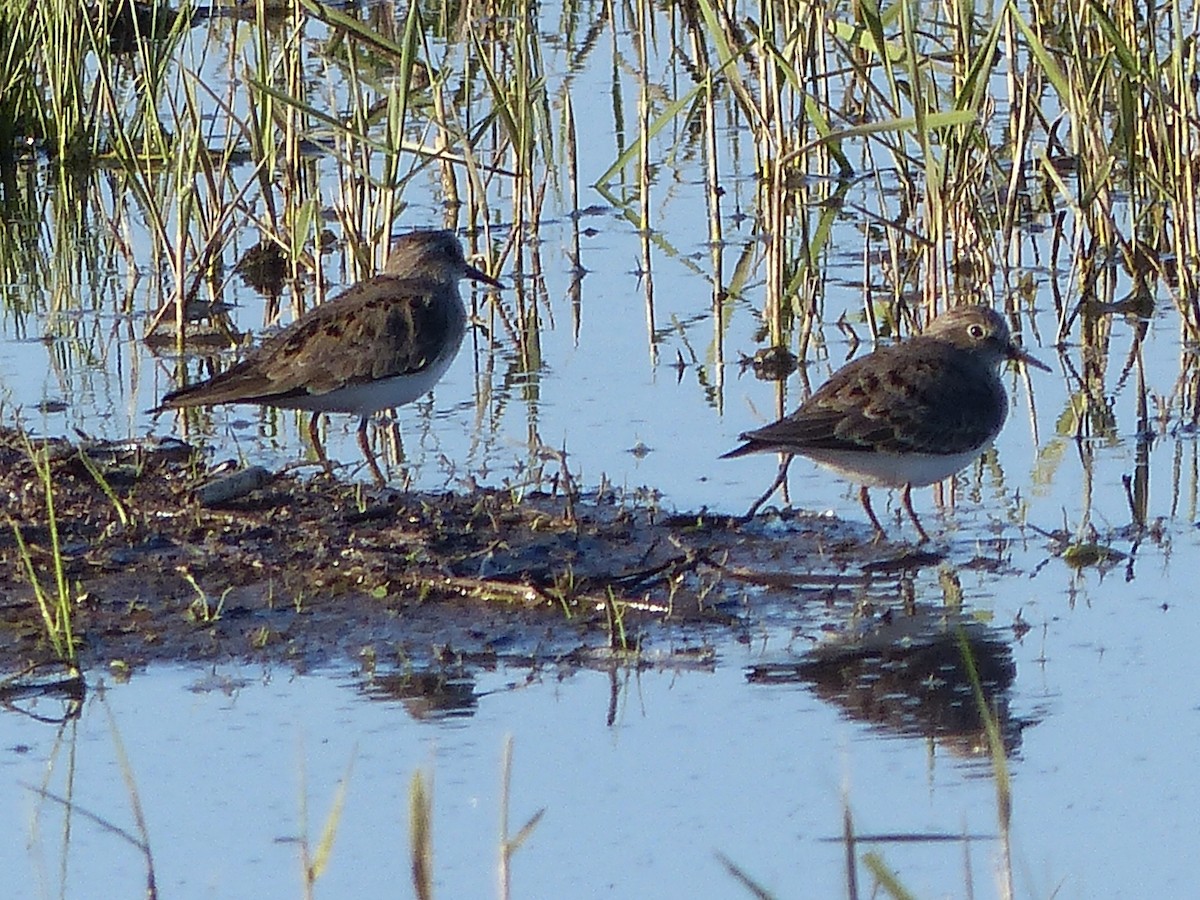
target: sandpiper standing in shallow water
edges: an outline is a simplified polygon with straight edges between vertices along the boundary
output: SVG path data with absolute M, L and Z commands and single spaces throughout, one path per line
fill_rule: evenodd
M 730 458 L 756 452 L 786 453 L 776 481 L 751 510 L 751 515 L 782 482 L 792 455 L 803 455 L 860 486 L 860 500 L 880 539 L 886 535 L 869 503 L 869 487 L 903 488 L 903 504 L 924 542 L 929 539 L 911 505 L 911 488 L 929 485 L 948 478 L 967 466 L 992 444 L 1005 422 L 1009 401 L 998 371 L 1005 361 L 1019 361 L 1049 372 L 1049 368 L 1023 351 L 1012 338 L 1004 317 L 987 307 L 968 305 L 952 309 L 933 320 L 922 333 L 896 345 L 884 346 L 843 366 L 792 414 L 772 424 L 740 435 L 746 443 L 721 457 Z
M 465 331 L 467 314 L 457 285 L 466 277 L 502 289 L 502 283 L 467 263 L 459 239 L 450 231 L 416 230 L 397 238 L 382 273 L 358 284 L 306 313 L 226 371 L 210 379 L 167 394 L 155 411 L 229 403 L 248 403 L 312 411 L 308 432 L 322 462 L 328 466 L 317 428 L 321 413 L 340 412 L 359 415 L 358 443 L 378 485 L 386 483 L 368 443 L 365 429 L 370 415 L 405 404 L 427 394 L 457 356 Z

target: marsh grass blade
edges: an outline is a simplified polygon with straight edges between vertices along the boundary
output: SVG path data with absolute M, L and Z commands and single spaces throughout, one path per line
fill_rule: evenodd
M 8 514 L 7 519 L 15 538 L 18 554 L 35 597 L 46 637 L 58 659 L 69 664 L 73 672 L 77 658 L 72 620 L 73 607 L 72 596 L 67 580 L 54 501 L 54 482 L 47 444 L 36 448 L 26 433 L 22 432 L 25 452 L 33 466 L 38 482 L 43 490 L 46 515 L 46 525 L 50 540 L 50 561 L 53 568 L 55 589 L 52 595 L 45 590 L 35 564 L 32 552 L 22 535 L 21 526 Z
M 434 895 L 433 888 L 432 793 L 423 774 L 418 770 L 411 777 L 409 791 L 410 843 L 410 870 L 414 892 L 418 900 L 432 900 Z

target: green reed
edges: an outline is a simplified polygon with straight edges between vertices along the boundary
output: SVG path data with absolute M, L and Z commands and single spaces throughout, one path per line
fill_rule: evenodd
M 956 3 L 945 20 L 929 21 L 914 3 L 841 5 L 817 12 L 807 6 L 760 4 L 756 13 L 741 16 L 701 1 L 690 47 L 692 65 L 721 72 L 720 91 L 751 132 L 762 186 L 758 210 L 767 256 L 766 316 L 774 342 L 791 318 L 774 305 L 787 298 L 796 312 L 813 313 L 818 303 L 829 219 L 812 220 L 813 211 L 827 212 L 840 203 L 833 181 L 863 170 L 889 168 L 896 181 L 881 182 L 877 202 L 855 212 L 880 230 L 891 265 L 872 276 L 894 300 L 915 294 L 932 307 L 951 292 L 986 300 L 1024 254 L 1019 227 L 1045 202 L 1066 212 L 1076 246 L 1089 248 L 1080 265 L 1081 291 L 1114 290 L 1113 263 L 1138 285 L 1153 280 L 1174 299 L 1189 324 L 1195 322 L 1198 302 L 1192 272 L 1175 272 L 1171 259 L 1196 258 L 1194 167 L 1183 163 L 1193 155 L 1196 130 L 1180 127 L 1196 106 L 1195 92 L 1185 88 L 1193 68 L 1181 12 L 1168 9 L 1146 28 L 1133 7 L 1068 4 L 1065 16 L 1035 8 L 1036 18 L 1012 3 L 995 9 Z M 1133 207 L 1129 222 L 1118 221 L 1115 205 L 1120 195 Z M 1069 174 L 1052 161 L 1063 154 L 1077 161 Z M 1008 97 L 995 95 L 997 83 L 1006 84 Z
M 162 153 L 164 136 L 157 115 L 157 103 L 165 86 L 175 46 L 188 27 L 187 8 L 172 13 L 164 6 L 136 6 L 128 0 L 105 0 L 82 9 L 78 3 L 61 0 L 8 0 L 0 5 L 0 30 L 7 58 L 0 93 L 0 159 L 11 158 L 15 140 L 24 135 L 38 142 L 53 158 L 70 167 L 87 166 L 110 149 L 121 130 Z
M 50 542 L 49 555 L 54 578 L 54 588 L 48 591 L 43 584 L 32 550 L 26 542 L 20 526 L 10 515 L 6 516 L 16 542 L 18 554 L 38 607 L 45 635 L 58 659 L 74 668 L 77 657 L 72 621 L 73 597 L 67 578 L 55 509 L 53 482 L 48 445 L 35 446 L 27 435 L 23 434 L 25 453 L 33 466 L 38 483 L 43 491 L 46 516 L 46 526 Z
M 99 112 L 85 79 L 88 55 L 102 40 L 87 17 L 76 15 L 67 2 L 34 3 L 31 10 L 36 38 L 31 47 L 35 57 L 34 91 L 44 102 L 37 126 L 39 132 L 55 157 L 67 164 L 92 156 L 100 149 Z
M 419 770 L 411 777 L 409 791 L 409 817 L 410 869 L 414 893 L 418 900 L 432 900 L 434 874 L 432 828 L 433 815 L 432 802 L 432 790 L 425 775 Z
M 355 759 L 353 755 L 347 765 L 345 773 L 337 786 L 329 813 L 324 822 L 320 836 L 315 847 L 311 846 L 308 837 L 307 787 L 302 783 L 300 802 L 301 836 L 300 844 L 304 896 L 310 900 L 315 896 L 315 884 L 328 867 L 332 857 L 333 849 L 344 811 Z
M 1021 261 L 1019 226 L 1037 198 L 1067 212 L 1077 246 L 1093 250 L 1079 262 L 1083 286 L 1114 290 L 1110 261 L 1139 283 L 1152 281 L 1168 293 L 1192 326 L 1200 321 L 1200 294 L 1194 281 L 1200 242 L 1195 216 L 1194 129 L 1183 127 L 1196 108 L 1186 12 L 1172 8 L 1143 15 L 1128 2 L 1109 8 L 1076 0 L 1060 10 L 954 3 L 944 19 L 926 20 L 915 3 L 837 5 L 827 10 L 796 4 L 747 3 L 731 11 L 703 0 L 662 10 L 634 3 L 642 42 L 670 34 L 689 77 L 662 82 L 662 48 L 632 46 L 641 82 L 637 135 L 597 182 L 606 186 L 629 164 L 637 162 L 637 206 L 630 215 L 645 228 L 646 202 L 663 136 L 725 106 L 750 131 L 761 186 L 756 213 L 767 238 L 769 303 L 789 298 L 769 319 L 775 340 L 794 312 L 808 316 L 820 306 L 822 258 L 838 203 L 836 180 L 880 165 L 891 168 L 902 191 L 857 212 L 879 229 L 892 264 L 878 278 L 892 300 L 915 291 L 931 303 L 949 290 L 987 295 L 1002 262 Z M 457 20 L 449 6 L 409 7 L 398 33 L 311 0 L 294 0 L 285 20 L 260 0 L 250 40 L 240 44 L 253 57 L 248 119 L 205 143 L 210 156 L 246 146 L 262 166 L 255 175 L 269 220 L 281 195 L 289 218 L 276 229 L 295 267 L 313 247 L 321 207 L 319 170 L 301 162 L 301 147 L 314 135 L 339 142 L 333 160 L 343 185 L 339 220 L 356 247 L 378 247 L 402 207 L 400 187 L 431 159 L 444 167 L 446 196 L 459 197 L 458 172 L 467 174 L 467 221 L 486 222 L 500 165 L 506 171 L 513 226 L 537 228 L 546 189 L 558 183 L 552 89 L 531 12 L 520 4 L 502 5 L 491 18 Z M 41 136 L 58 160 L 81 160 L 114 150 L 125 167 L 133 154 L 164 160 L 184 149 L 198 109 L 177 87 L 196 77 L 177 57 L 178 39 L 192 23 L 188 9 L 132 19 L 132 51 L 114 52 L 115 0 L 91 18 L 72 15 L 70 3 L 0 4 L 9 61 L 0 117 L 5 152 L 11 153 L 17 131 Z M 486 88 L 466 105 L 435 85 L 416 107 L 409 75 L 442 35 L 464 41 L 445 55 L 473 87 Z M 334 116 L 301 73 L 314 46 L 313 23 L 328 29 L 326 68 L 350 86 L 348 116 Z M 431 140 L 415 143 L 405 133 L 418 120 L 428 123 Z M 1053 163 L 1056 154 L 1070 154 L 1076 168 L 1067 174 Z M 1131 216 L 1118 221 L 1117 197 L 1132 203 Z M 488 129 L 496 139 L 488 159 L 479 152 Z M 212 197 L 214 222 L 232 193 Z M 199 238 L 194 253 L 220 242 Z M 252 27 L 217 24 L 236 35 Z M 381 59 L 400 74 L 386 79 Z
M 1003 896 L 1010 897 L 1014 896 L 1012 860 L 1012 816 L 1013 794 L 1008 759 L 998 716 L 992 700 L 985 691 L 970 643 L 964 631 L 960 628 L 957 635 L 957 640 L 977 711 L 983 724 L 987 750 L 992 769 L 996 793 L 998 825 L 1001 839 L 1002 862 L 1000 873 L 1003 880 Z
M 499 900 L 509 900 L 512 894 L 511 887 L 511 869 L 512 859 L 530 837 L 545 813 L 544 807 L 536 811 L 517 831 L 515 835 L 510 834 L 510 818 L 512 767 L 514 748 L 514 739 L 509 735 L 504 744 L 501 768 L 499 859 Z
M 345 282 L 377 269 L 415 181 L 441 200 L 445 226 L 466 227 L 493 270 L 507 256 L 519 279 L 488 313 L 517 342 L 525 401 L 535 402 L 549 298 L 540 293 L 538 233 L 547 206 L 580 208 L 579 179 L 589 180 L 640 234 L 647 337 L 652 360 L 664 332 L 655 301 L 654 274 L 668 257 L 712 280 L 712 370 L 721 373 L 730 303 L 748 285 L 763 300 L 763 342 L 818 349 L 834 226 L 849 219 L 862 228 L 862 317 L 872 335 L 906 326 L 900 313 L 963 298 L 1025 306 L 1039 277 L 1035 225 L 1053 231 L 1052 289 L 1062 338 L 1078 323 L 1082 297 L 1117 303 L 1128 292 L 1145 310 L 1162 297 L 1177 307 L 1187 335 L 1200 332 L 1200 220 L 1196 215 L 1196 69 L 1186 11 L 1070 1 L 1065 6 L 955 3 L 935 18 L 913 2 L 814 5 L 767 2 L 605 6 L 593 22 L 564 4 L 561 48 L 541 39 L 552 11 L 503 2 L 487 17 L 465 15 L 456 3 L 419 4 L 357 16 L 312 0 L 255 4 L 253 19 L 199 18 L 186 3 L 176 16 L 135 22 L 132 50 L 114 51 L 110 15 L 81 20 L 65 0 L 31 3 L 0 2 L 0 33 L 9 38 L 0 113 L 1 155 L 25 134 L 36 138 L 49 165 L 75 174 L 58 182 L 63 214 L 53 225 L 66 287 L 49 304 L 67 307 L 82 286 L 71 268 L 72 244 L 115 259 L 118 271 L 150 273 L 151 287 L 113 299 L 124 314 L 139 302 L 153 309 L 147 334 L 173 320 L 177 354 L 193 326 L 188 302 L 221 297 L 231 259 L 248 225 L 285 257 L 297 305 L 324 289 L 330 235 L 346 252 Z M 602 174 L 580 170 L 574 123 L 580 108 L 569 72 L 611 47 L 613 162 Z M 667 178 L 701 158 L 710 258 L 700 262 L 671 245 L 656 205 L 681 189 Z M 723 244 L 732 208 L 723 191 L 752 181 L 739 208 L 755 238 L 730 269 Z M 35 234 L 1 237 L 8 267 Z M 41 292 L 57 279 L 47 270 L 35 276 Z M 99 190 L 98 161 L 114 188 Z M 492 239 L 493 223 L 507 229 L 506 242 Z M 150 250 L 129 250 L 148 231 Z M 578 235 L 572 264 L 582 272 Z M 263 321 L 280 314 L 272 298 Z M 573 312 L 583 291 L 571 285 Z
M 22 135 L 35 133 L 33 122 L 38 104 L 33 78 L 32 62 L 34 35 L 27 2 L 19 7 L 14 4 L 0 5 L 0 98 L 0 166 L 10 166 Z

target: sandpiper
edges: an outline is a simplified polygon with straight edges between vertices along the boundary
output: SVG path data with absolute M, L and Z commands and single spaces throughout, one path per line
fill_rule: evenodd
M 167 394 L 156 411 L 229 403 L 248 403 L 312 411 L 308 432 L 321 461 L 329 467 L 318 433 L 319 415 L 333 411 L 359 415 L 358 443 L 378 485 L 386 483 L 367 441 L 366 428 L 369 417 L 382 410 L 406 404 L 428 393 L 456 357 L 465 332 L 466 313 L 457 283 L 465 277 L 502 289 L 502 283 L 467 263 L 458 237 L 446 230 L 417 230 L 397 238 L 382 273 L 358 284 L 308 312 L 254 350 L 240 362 L 215 377 Z
M 870 504 L 869 487 L 903 488 L 902 501 L 923 542 L 929 539 L 911 504 L 911 489 L 944 480 L 967 466 L 992 444 L 1005 422 L 1009 401 L 998 371 L 1005 361 L 1018 361 L 1048 371 L 1048 367 L 1022 350 L 1013 340 L 1004 316 L 986 307 L 970 305 L 953 308 L 934 319 L 921 334 L 898 344 L 883 347 L 840 368 L 792 414 L 772 424 L 739 435 L 745 443 L 721 457 L 730 458 L 756 452 L 785 453 L 777 480 L 750 510 L 751 515 L 783 481 L 792 455 L 802 455 L 860 486 L 859 498 L 880 539 L 886 535 Z

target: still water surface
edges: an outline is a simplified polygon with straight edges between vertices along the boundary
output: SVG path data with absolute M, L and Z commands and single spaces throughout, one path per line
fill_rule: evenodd
M 17 714 L 4 717 L 0 798 L 10 823 L 0 860 L 24 887 L 9 896 L 55 895 L 88 896 L 102 883 L 107 896 L 137 896 L 144 882 L 140 854 L 116 836 L 76 816 L 65 855 L 62 810 L 31 792 L 41 786 L 122 827 L 132 828 L 128 793 L 114 746 L 122 741 L 145 811 L 162 896 L 299 896 L 300 796 L 307 793 L 310 839 L 315 843 L 341 777 L 350 779 L 333 859 L 317 894 L 354 897 L 393 889 L 407 879 L 407 789 L 418 769 L 433 778 L 436 879 L 441 896 L 495 895 L 502 750 L 508 735 L 515 740 L 511 801 L 512 831 L 541 807 L 547 812 L 512 866 L 515 896 L 742 896 L 715 856 L 720 851 L 782 897 L 843 895 L 842 808 L 848 802 L 860 833 L 971 834 L 974 842 L 882 844 L 885 857 L 918 896 L 964 896 L 968 856 L 978 896 L 993 895 L 997 854 L 995 789 L 987 765 L 925 738 L 902 738 L 852 720 L 802 687 L 751 685 L 742 672 L 784 636 L 772 634 L 751 650 L 726 645 L 714 670 L 618 672 L 616 718 L 607 724 L 614 683 L 607 673 L 505 670 L 480 673 L 474 685 L 478 705 L 467 715 L 418 720 L 400 703 L 368 700 L 345 674 L 293 677 L 282 671 L 155 669 L 90 700 L 81 720 L 62 730 Z M 1014 712 L 1030 720 L 1013 760 L 1015 877 L 1020 896 L 1187 896 L 1194 877 L 1186 854 L 1199 794 L 1190 763 L 1199 735 L 1194 690 L 1162 687 L 1189 683 L 1188 644 L 1198 626 L 1194 612 L 1182 608 L 1166 613 L 1104 586 L 1088 591 L 1093 605 L 1069 611 L 1052 602 L 1046 634 L 1015 645 Z

